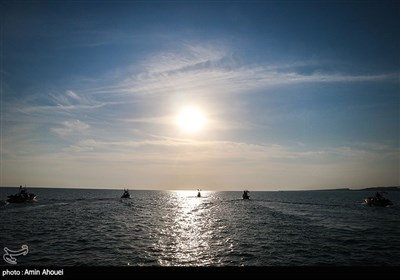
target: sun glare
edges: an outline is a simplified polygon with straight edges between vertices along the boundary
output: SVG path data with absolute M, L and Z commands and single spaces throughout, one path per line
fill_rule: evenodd
M 205 121 L 205 117 L 202 111 L 199 109 L 195 107 L 184 107 L 180 112 L 177 118 L 177 121 L 179 126 L 183 131 L 188 132 L 196 132 L 202 130 L 204 126 Z

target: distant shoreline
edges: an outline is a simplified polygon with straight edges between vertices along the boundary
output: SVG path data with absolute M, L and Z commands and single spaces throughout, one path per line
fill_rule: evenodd
M 317 191 L 400 191 L 400 186 L 388 186 L 384 187 L 370 187 L 359 189 L 344 188 L 330 189 L 326 189 L 314 190 Z
M 400 191 L 400 186 L 390 186 L 386 187 L 371 187 L 362 189 L 358 189 L 358 190 L 369 191 Z

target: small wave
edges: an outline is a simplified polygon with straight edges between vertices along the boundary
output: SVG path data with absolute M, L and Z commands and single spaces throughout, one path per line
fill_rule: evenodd
M 4 200 L 5 201 L 0 201 L 0 207 L 4 207 L 8 205 L 9 204 L 11 204 L 9 202 Z

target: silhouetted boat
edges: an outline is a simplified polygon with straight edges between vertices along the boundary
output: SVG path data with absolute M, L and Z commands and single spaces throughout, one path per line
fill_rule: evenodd
M 384 207 L 389 206 L 394 204 L 388 199 L 383 197 L 381 193 L 380 192 L 376 192 L 375 196 L 372 196 L 364 199 L 365 204 L 369 206 L 373 206 Z
M 124 198 L 131 198 L 131 196 L 128 189 L 124 189 L 124 192 L 122 196 L 121 195 L 121 199 Z
M 244 190 L 243 195 L 242 194 L 243 199 L 250 199 L 250 197 L 248 193 L 250 192 L 248 190 Z
M 8 196 L 8 197 L 7 201 L 10 203 L 22 203 L 32 201 L 38 196 L 33 193 L 31 193 L 27 192 L 26 187 L 22 187 L 22 185 L 21 185 L 18 193 L 17 194 Z

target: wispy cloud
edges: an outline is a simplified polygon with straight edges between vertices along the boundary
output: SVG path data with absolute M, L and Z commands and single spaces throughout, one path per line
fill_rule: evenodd
M 95 99 L 90 95 L 80 95 L 72 90 L 68 90 L 64 93 L 58 94 L 50 94 L 51 99 L 53 103 L 48 107 L 52 107 L 56 106 L 58 110 L 59 109 L 67 110 L 84 109 L 97 108 L 101 107 L 106 104 Z
M 147 73 L 151 75 L 167 75 L 176 71 L 189 70 L 193 69 L 196 67 L 206 67 L 220 64 L 227 56 L 228 50 L 225 48 L 200 45 L 191 45 L 185 44 L 177 50 L 168 52 L 161 52 L 148 58 L 144 59 L 141 65 L 144 73 Z
M 17 113 L 30 116 L 40 116 L 44 117 L 71 114 L 75 114 L 86 110 L 104 107 L 107 103 L 95 99 L 90 94 L 80 95 L 76 92 L 71 90 L 67 90 L 63 92 L 48 92 L 31 94 L 20 100 L 14 101 L 9 107 L 13 109 L 8 111 L 8 115 L 12 115 L 17 112 Z
M 137 65 L 132 73 L 128 68 L 125 74 L 126 78 L 112 86 L 102 87 L 92 90 L 99 93 L 123 94 L 128 95 L 165 94 L 183 92 L 219 94 L 236 93 L 250 93 L 260 89 L 268 89 L 268 87 L 304 83 L 328 83 L 351 82 L 374 82 L 391 81 L 398 82 L 398 73 L 372 73 L 368 75 L 352 73 L 331 73 L 318 71 L 318 62 L 313 61 L 307 62 L 297 62 L 274 65 L 247 65 L 234 59 L 233 53 L 227 48 L 219 47 L 186 45 L 178 51 L 160 53 L 142 61 L 138 69 Z M 309 74 L 305 74 L 296 69 L 307 66 L 315 69 Z
M 63 122 L 62 127 L 52 128 L 51 130 L 61 136 L 69 135 L 70 134 L 75 133 L 82 134 L 86 132 L 90 127 L 89 125 L 79 120 L 73 120 L 71 121 L 65 121 Z
M 67 90 L 66 93 L 67 96 L 71 98 L 76 100 L 80 100 L 81 98 L 74 92 L 70 90 Z

